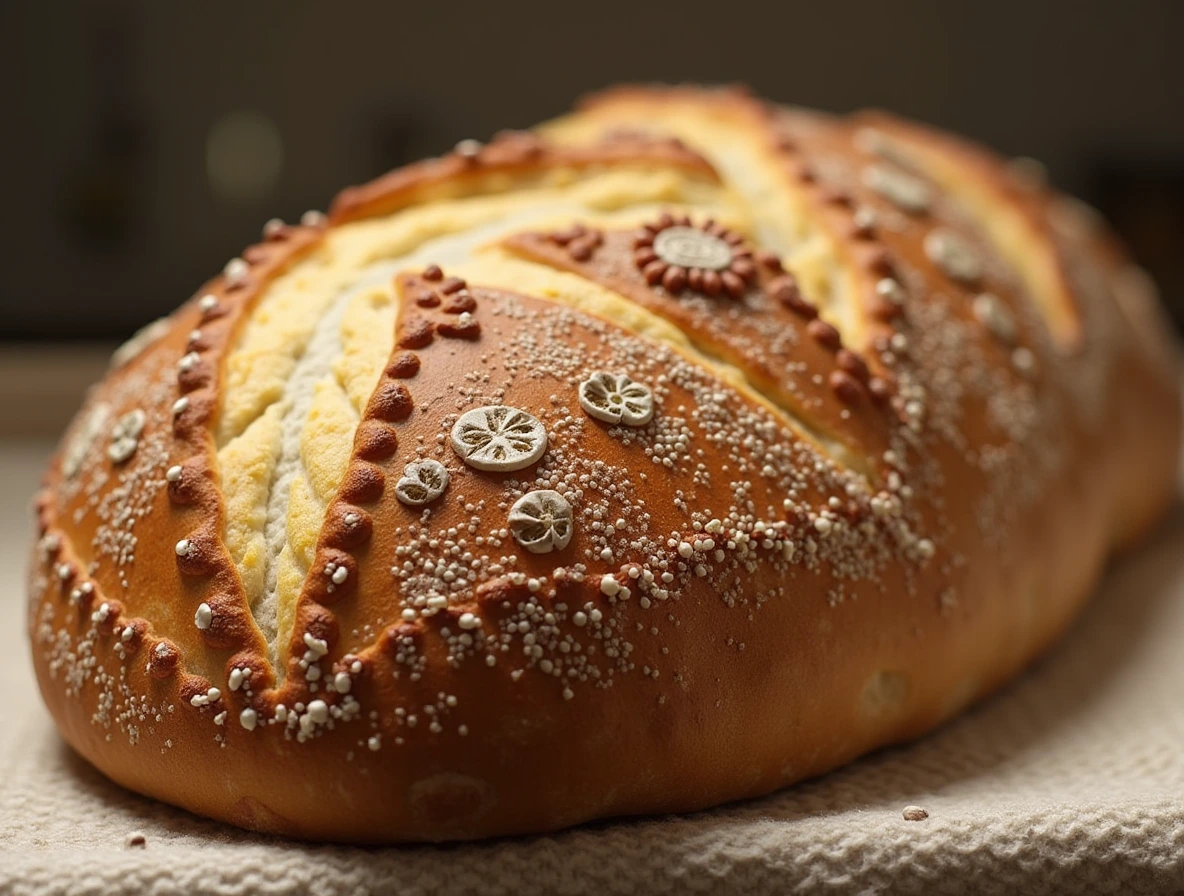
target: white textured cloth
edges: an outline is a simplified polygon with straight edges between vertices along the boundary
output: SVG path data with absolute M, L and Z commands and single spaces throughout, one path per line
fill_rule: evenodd
M 1142 552 L 1116 566 L 1099 594 L 1056 651 L 1005 691 L 916 745 L 879 753 L 830 776 L 761 799 L 694 815 L 599 824 L 552 836 L 437 848 L 369 849 L 312 846 L 252 835 L 134 796 L 109 783 L 61 743 L 37 695 L 24 642 L 23 571 L 28 540 L 25 507 L 43 456 L 42 448 L 10 445 L 0 449 L 0 669 L 6 691 L 0 715 L 0 894 L 190 894 L 531 893 L 575 894 L 848 892 L 1041 894 L 1184 892 L 1184 514 L 1178 512 Z M 909 822 L 901 811 L 912 804 L 927 809 L 928 819 Z M 144 834 L 144 846 L 127 845 L 134 833 Z

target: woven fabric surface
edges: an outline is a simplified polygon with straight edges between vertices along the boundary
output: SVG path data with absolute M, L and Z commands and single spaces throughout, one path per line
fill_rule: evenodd
M 253 835 L 205 820 L 120 790 L 63 745 L 37 695 L 25 643 L 23 574 L 28 543 L 27 502 L 44 456 L 43 445 L 6 445 L 0 449 L 0 669 L 8 690 L 0 720 L 0 894 L 225 894 L 310 894 L 316 896 L 375 893 L 619 894 L 634 893 L 1161 893 L 1184 892 L 1184 512 L 1176 512 L 1139 553 L 1115 565 L 1099 593 L 1056 649 L 1014 684 L 931 736 L 911 746 L 881 752 L 833 774 L 762 799 L 687 816 L 603 823 L 555 835 L 458 846 L 370 849 L 307 845 Z M 927 819 L 905 820 L 905 806 L 924 807 Z M 144 845 L 128 845 L 135 833 L 143 834 Z

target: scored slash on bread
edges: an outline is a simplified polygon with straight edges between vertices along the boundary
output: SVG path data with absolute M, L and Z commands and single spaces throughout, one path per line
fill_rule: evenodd
M 297 227 L 268 221 L 263 237 L 184 307 L 129 342 L 77 417 L 37 499 L 38 542 L 30 573 L 29 630 L 42 694 L 68 742 L 110 777 L 137 791 L 246 827 L 314 839 L 375 843 L 466 838 L 546 830 L 613 815 L 689 810 L 761 793 L 831 769 L 875 747 L 916 737 L 999 685 L 1051 642 L 1089 592 L 1107 555 L 1141 535 L 1171 499 L 1180 433 L 1176 358 L 1145 280 L 1089 212 L 968 143 L 873 112 L 842 119 L 772 106 L 735 90 L 620 88 L 531 133 L 509 133 L 342 192 L 328 217 L 311 212 Z

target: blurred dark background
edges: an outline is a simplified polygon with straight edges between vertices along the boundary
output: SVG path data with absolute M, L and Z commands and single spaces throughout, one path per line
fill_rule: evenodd
M 1157 277 L 1178 321 L 1184 321 L 1184 6 L 1183 0 L 995 0 L 991 2 L 742 2 L 721 0 L 480 3 L 144 2 L 0 2 L 0 160 L 6 205 L 0 249 L 0 340 L 115 339 L 176 305 L 258 233 L 264 219 L 325 207 L 334 191 L 411 159 L 560 113 L 581 93 L 621 80 L 744 81 L 769 98 L 839 111 L 877 105 L 962 132 L 1010 154 L 1032 156 L 1046 164 L 1055 183 L 1102 208 Z

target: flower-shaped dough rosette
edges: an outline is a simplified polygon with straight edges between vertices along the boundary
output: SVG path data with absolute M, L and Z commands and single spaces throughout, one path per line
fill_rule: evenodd
M 654 402 L 652 391 L 645 385 L 634 381 L 626 375 L 600 371 L 595 373 L 579 385 L 579 399 L 581 406 L 590 416 L 607 423 L 620 423 L 636 427 L 645 425 L 653 418 Z
M 442 495 L 449 483 L 449 473 L 442 463 L 432 459 L 426 459 L 408 464 L 404 467 L 403 476 L 396 485 L 396 495 L 399 501 L 410 506 L 419 506 L 428 504 Z
M 570 542 L 573 532 L 573 511 L 569 502 L 555 490 L 536 490 L 528 493 L 516 501 L 510 511 L 508 519 L 510 531 L 516 541 L 532 553 L 541 554 L 564 549 Z
M 678 294 L 686 288 L 712 296 L 724 293 L 734 299 L 740 299 L 757 278 L 751 250 L 740 235 L 710 220 L 695 226 L 689 217 L 664 214 L 658 221 L 645 225 L 634 241 L 634 262 L 651 285 L 659 284 L 671 294 Z
M 110 459 L 113 463 L 120 464 L 130 459 L 137 450 L 139 438 L 143 432 L 146 421 L 146 415 L 142 410 L 136 409 L 122 416 L 117 422 L 112 432 L 110 444 L 107 452 Z
M 479 407 L 467 412 L 458 419 L 451 431 L 451 439 L 454 450 L 470 467 L 485 471 L 504 472 L 520 470 L 538 461 L 547 449 L 547 433 L 541 422 L 527 412 L 502 405 Z

